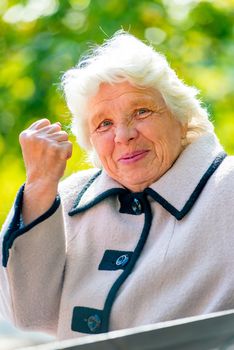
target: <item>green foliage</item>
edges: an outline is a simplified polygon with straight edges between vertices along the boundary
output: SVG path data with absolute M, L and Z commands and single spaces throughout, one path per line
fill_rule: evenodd
M 18 138 L 19 132 L 38 118 L 47 117 L 53 121 L 59 120 L 67 128 L 69 124 L 70 117 L 59 88 L 61 76 L 66 70 L 76 64 L 80 56 L 88 49 L 90 44 L 99 43 L 121 28 L 128 30 L 141 39 L 150 41 L 157 49 L 166 55 L 172 66 L 186 82 L 199 88 L 204 102 L 209 110 L 218 135 L 229 154 L 234 152 L 234 126 L 233 119 L 234 99 L 234 75 L 233 68 L 234 46 L 233 36 L 234 0 L 216 0 L 212 1 L 192 0 L 44 0 L 26 0 L 22 1 L 8 0 L 0 0 L 0 7 L 0 126 L 0 163 L 1 169 L 0 178 L 1 182 L 0 225 L 5 218 L 18 188 L 25 178 Z M 84 153 L 75 145 L 74 156 L 68 163 L 66 175 L 78 169 L 87 168 Z

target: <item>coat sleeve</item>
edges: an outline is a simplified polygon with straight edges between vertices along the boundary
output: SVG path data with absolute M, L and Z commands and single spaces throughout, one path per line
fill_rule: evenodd
M 15 203 L 4 225 L 0 236 L 1 248 L 0 287 L 0 313 L 9 320 L 16 326 L 26 330 L 33 330 L 42 331 L 55 334 L 57 329 L 58 317 L 66 255 L 66 248 L 64 230 L 63 215 L 59 196 L 57 197 L 53 205 L 48 211 L 28 225 L 24 226 L 20 225 L 20 218 L 23 194 L 23 186 L 17 195 Z

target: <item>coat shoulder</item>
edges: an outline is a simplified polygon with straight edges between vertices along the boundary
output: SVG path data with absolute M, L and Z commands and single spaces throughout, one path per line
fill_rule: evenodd
M 214 181 L 213 183 L 217 192 L 221 194 L 223 198 L 230 198 L 228 199 L 234 198 L 234 156 L 227 156 L 215 172 L 213 176 L 212 176 Z
M 219 167 L 217 173 L 217 178 L 220 182 L 225 181 L 234 181 L 234 156 L 227 156 L 223 161 Z

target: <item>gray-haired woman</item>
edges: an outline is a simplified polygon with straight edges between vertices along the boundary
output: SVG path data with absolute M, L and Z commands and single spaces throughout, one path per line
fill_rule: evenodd
M 75 174 L 59 184 L 72 149 L 68 136 L 59 123 L 52 124 L 46 119 L 39 120 L 21 133 L 20 140 L 27 173 L 26 183 L 19 191 L 13 208 L 4 226 L 2 234 L 1 303 L 2 313 L 18 326 L 25 329 L 34 329 L 55 333 L 59 339 L 75 337 L 89 333 L 93 334 L 222 310 L 234 307 L 234 259 L 234 222 L 233 217 L 234 181 L 234 160 L 225 154 L 214 133 L 206 111 L 196 97 L 197 90 L 187 86 L 180 81 L 163 56 L 131 35 L 120 32 L 106 42 L 64 75 L 63 84 L 67 103 L 73 115 L 73 130 L 79 143 L 86 149 L 97 168 Z

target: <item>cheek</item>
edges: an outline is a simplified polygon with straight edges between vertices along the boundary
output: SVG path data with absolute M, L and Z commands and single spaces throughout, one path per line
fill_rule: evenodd
M 175 122 L 174 126 L 170 126 L 167 131 L 166 141 L 167 145 L 167 149 L 168 155 L 173 162 L 178 156 L 182 150 L 182 146 L 181 139 L 182 135 L 181 131 L 181 127 L 177 124 Z
M 176 122 L 170 122 L 165 119 L 162 121 L 158 120 L 156 123 L 154 120 L 149 121 L 149 120 L 145 123 L 138 124 L 138 130 L 141 135 L 146 139 L 152 142 L 154 146 L 165 147 L 171 151 L 177 151 L 181 144 L 181 129 Z
M 98 155 L 100 159 L 109 157 L 112 155 L 114 148 L 114 140 L 111 134 L 107 133 L 99 135 L 92 136 L 91 138 L 91 142 Z
M 153 142 L 154 144 L 161 141 L 163 137 L 164 134 L 165 136 L 164 126 L 157 124 L 153 121 L 151 121 L 147 120 L 139 124 L 138 125 L 138 130 L 139 134 L 149 141 Z

